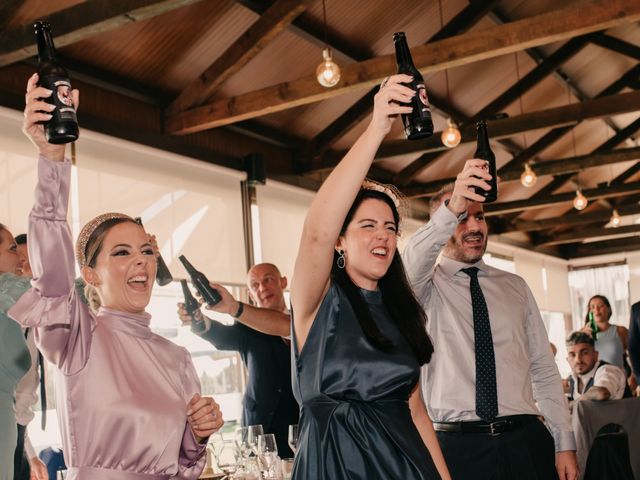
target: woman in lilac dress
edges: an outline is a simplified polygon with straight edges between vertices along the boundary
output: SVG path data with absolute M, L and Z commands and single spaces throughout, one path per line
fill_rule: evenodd
M 64 453 L 70 479 L 113 480 L 162 480 L 171 478 L 196 479 L 203 469 L 206 439 L 224 424 L 218 406 L 211 398 L 199 397 L 200 385 L 188 352 L 150 331 L 150 315 L 146 313 L 156 273 L 156 262 L 149 236 L 132 218 L 122 214 L 103 214 L 91 221 L 82 229 L 74 252 L 69 228 L 66 221 L 71 167 L 63 145 L 51 145 L 45 139 L 41 121 L 49 120 L 52 107 L 40 99 L 51 95 L 50 91 L 38 86 L 36 74 L 28 80 L 26 100 L 24 131 L 39 150 L 38 177 L 34 204 L 29 220 L 29 255 L 33 272 L 32 287 L 8 313 L 22 325 L 36 328 L 36 342 L 46 358 L 57 366 L 57 403 Z M 88 287 L 87 294 L 91 310 L 74 288 L 74 253 Z M 78 93 L 74 90 L 74 100 L 77 105 Z

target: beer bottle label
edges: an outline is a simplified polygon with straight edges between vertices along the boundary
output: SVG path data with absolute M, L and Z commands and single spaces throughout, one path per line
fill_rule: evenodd
M 75 108 L 73 104 L 72 92 L 72 88 L 68 79 L 59 77 L 44 77 L 41 82 L 41 86 L 53 91 L 53 94 L 49 97 L 45 99 L 48 103 L 55 105 L 56 109 L 52 114 L 59 116 L 60 121 L 68 121 L 77 122 Z
M 425 85 L 423 84 L 417 84 L 416 87 L 418 94 L 418 96 L 424 106 L 428 108 L 429 104 L 428 102 L 428 98 Z

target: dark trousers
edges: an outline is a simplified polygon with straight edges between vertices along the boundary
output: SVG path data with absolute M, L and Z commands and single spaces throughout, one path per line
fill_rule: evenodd
M 24 451 L 24 439 L 26 427 L 18 424 L 17 429 L 18 438 L 14 455 L 14 480 L 29 480 L 30 476 L 30 467 Z
M 454 480 L 558 480 L 558 475 L 555 466 L 555 457 L 554 442 L 547 428 L 539 420 L 511 431 L 494 436 L 487 434 L 436 432 L 449 470 Z

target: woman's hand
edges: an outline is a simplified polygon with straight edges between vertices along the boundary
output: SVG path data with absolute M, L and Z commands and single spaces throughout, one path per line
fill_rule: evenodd
M 36 147 L 41 155 L 53 161 L 63 161 L 66 145 L 58 145 L 50 144 L 46 139 L 44 131 L 44 125 L 40 122 L 46 122 L 52 118 L 51 112 L 57 107 L 42 100 L 51 96 L 53 92 L 43 87 L 39 87 L 37 84 L 39 78 L 37 72 L 29 78 L 25 97 L 26 103 L 24 113 L 23 131 Z M 74 89 L 72 93 L 73 102 L 77 110 L 79 102 L 79 91 Z
M 414 79 L 411 76 L 403 74 L 398 74 L 386 78 L 382 83 L 378 92 L 374 98 L 374 109 L 370 127 L 385 135 L 389 132 L 393 123 L 399 114 L 406 114 L 411 113 L 413 107 L 400 104 L 405 103 L 409 103 L 416 94 L 416 91 L 411 88 L 401 84 L 401 82 L 408 83 Z
M 220 429 L 224 424 L 219 405 L 211 397 L 202 397 L 198 394 L 195 394 L 187 406 L 187 419 L 194 435 L 199 443 L 205 443 L 208 437 Z

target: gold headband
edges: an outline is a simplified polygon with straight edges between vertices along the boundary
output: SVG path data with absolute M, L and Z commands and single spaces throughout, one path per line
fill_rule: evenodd
M 390 198 L 398 210 L 399 212 L 405 208 L 403 195 L 399 191 L 394 185 L 381 183 L 366 177 L 362 184 L 362 188 L 368 190 L 372 190 L 380 192 L 384 194 Z
M 119 213 L 105 213 L 96 217 L 85 225 L 82 229 L 76 243 L 76 258 L 80 267 L 86 266 L 87 259 L 86 256 L 86 250 L 88 241 L 97 228 L 106 221 L 117 219 L 125 219 L 135 221 L 130 216 Z

